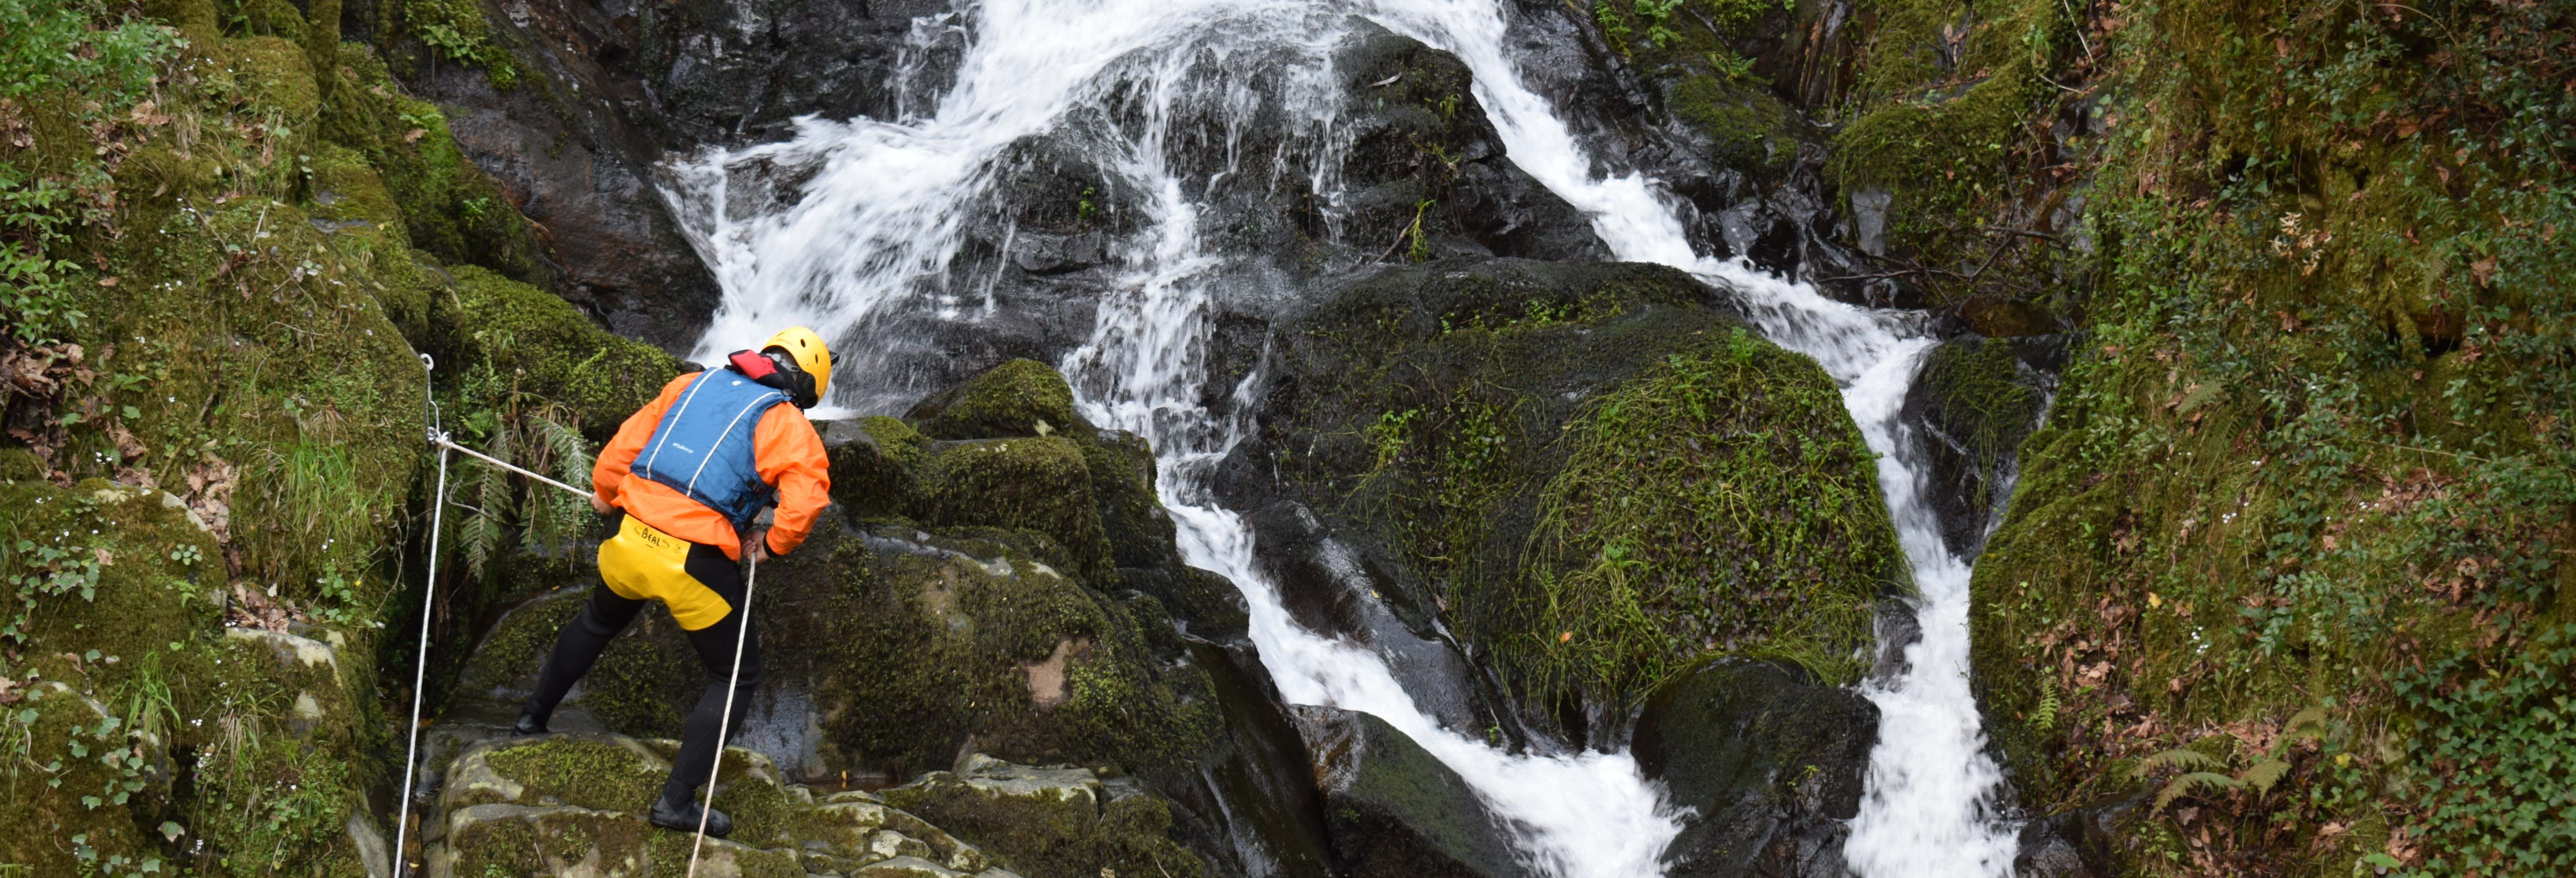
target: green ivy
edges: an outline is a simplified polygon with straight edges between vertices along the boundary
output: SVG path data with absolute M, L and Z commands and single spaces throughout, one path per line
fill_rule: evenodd
M 2409 758 L 2428 776 L 2417 799 L 2417 824 L 2437 842 L 2428 858 L 2402 873 L 2409 876 L 2576 874 L 2576 622 L 2545 629 L 2521 652 L 2488 666 L 2466 650 L 2397 677 L 2394 684 L 2401 704 L 2435 721 L 2409 745 Z

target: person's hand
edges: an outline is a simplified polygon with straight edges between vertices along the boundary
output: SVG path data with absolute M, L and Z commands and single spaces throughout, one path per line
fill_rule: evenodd
M 594 492 L 590 497 L 590 504 L 594 511 L 600 514 L 605 515 L 612 513 L 614 508 L 601 494 Z
M 763 528 L 754 532 L 744 540 L 741 554 L 745 559 L 756 563 L 770 560 L 771 556 L 766 545 L 767 528 Z

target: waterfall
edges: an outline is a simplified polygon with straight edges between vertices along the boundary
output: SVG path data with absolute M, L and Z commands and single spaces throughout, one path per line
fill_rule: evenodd
M 697 356 L 702 360 L 760 337 L 776 325 L 807 323 L 833 339 L 870 338 L 846 354 L 836 404 L 881 411 L 919 392 L 893 383 L 883 350 L 901 348 L 884 321 L 903 314 L 966 322 L 990 316 L 989 282 L 959 269 L 969 210 L 996 183 L 996 156 L 1025 135 L 1076 130 L 1143 199 L 1143 215 L 1118 252 L 1119 281 L 1102 296 L 1089 337 L 1061 359 L 1087 418 L 1148 437 L 1160 458 L 1160 487 L 1189 563 L 1227 575 L 1245 594 L 1260 656 L 1287 701 L 1365 711 L 1384 719 L 1460 774 L 1513 829 L 1525 860 L 1538 872 L 1567 878 L 1652 875 L 1680 823 L 1626 753 L 1516 756 L 1435 724 L 1374 651 L 1300 628 L 1252 562 L 1251 534 L 1209 495 L 1209 473 L 1243 433 L 1255 378 L 1246 378 L 1222 414 L 1202 407 L 1210 320 L 1222 294 L 1247 282 L 1202 241 L 1201 212 L 1222 186 L 1262 186 L 1283 167 L 1241 169 L 1237 124 L 1262 104 L 1298 128 L 1290 140 L 1321 153 L 1331 150 L 1335 105 L 1329 55 L 1353 13 L 1457 55 L 1473 69 L 1478 97 L 1516 164 L 1590 216 L 1596 231 L 1621 259 L 1669 264 L 1741 293 L 1765 335 L 1822 363 L 1878 458 L 1878 474 L 1918 586 L 1922 634 L 1901 677 L 1865 684 L 1883 714 L 1864 803 L 1844 853 L 1863 876 L 1982 876 L 2009 872 L 2014 830 L 1990 810 L 2000 773 L 1988 757 L 1967 682 L 1967 566 L 1944 551 L 1897 413 L 1919 356 L 1932 344 L 1909 315 L 1852 308 L 1739 263 L 1698 256 L 1658 184 L 1638 174 L 1600 177 L 1554 107 L 1524 86 L 1507 47 L 1505 14 L 1497 0 L 982 0 L 967 11 L 915 23 L 918 34 L 963 27 L 968 39 L 952 85 L 922 114 L 891 120 L 801 120 L 793 140 L 695 156 L 671 166 L 668 197 L 726 291 Z M 1224 152 L 1226 167 L 1210 176 L 1167 167 L 1175 115 L 1211 108 L 1227 119 L 1226 142 L 1194 145 Z M 1318 193 L 1332 194 L 1330 160 L 1310 168 Z

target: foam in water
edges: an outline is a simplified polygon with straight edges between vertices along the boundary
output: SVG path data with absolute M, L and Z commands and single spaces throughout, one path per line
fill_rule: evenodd
M 1514 829 L 1525 859 L 1540 873 L 1578 878 L 1661 874 L 1658 857 L 1680 826 L 1625 753 L 1517 757 L 1440 727 L 1414 704 L 1377 652 L 1299 628 L 1251 561 L 1250 533 L 1207 494 L 1207 473 L 1243 433 L 1243 425 L 1199 407 L 1208 324 L 1224 258 L 1202 250 L 1192 183 L 1164 165 L 1170 114 L 1182 101 L 1214 101 L 1227 110 L 1227 178 L 1238 161 L 1235 122 L 1272 99 L 1328 146 L 1333 111 L 1325 68 L 1344 15 L 1356 13 L 1460 56 L 1475 72 L 1477 94 L 1516 164 L 1591 216 L 1596 231 L 1622 259 L 1670 264 L 1743 292 L 1765 334 L 1818 360 L 1843 387 L 1845 401 L 1879 459 L 1879 476 L 1921 591 L 1922 640 L 1908 648 L 1909 673 L 1867 686 L 1883 717 L 1864 804 L 1844 853 L 1863 876 L 1990 876 L 2008 870 L 2013 830 L 1986 811 L 1999 775 L 1989 758 L 1966 682 L 1966 567 L 1941 548 L 1896 416 L 1916 361 L 1929 344 L 1903 315 L 1865 311 L 1821 298 L 1810 288 L 1696 254 L 1655 183 L 1637 174 L 1599 178 L 1554 108 L 1524 86 L 1506 50 L 1506 19 L 1494 0 L 984 0 L 957 23 L 945 15 L 915 27 L 924 46 L 962 25 L 969 36 L 954 82 L 925 118 L 803 122 L 792 141 L 706 155 L 673 166 L 670 198 L 726 292 L 700 349 L 703 358 L 795 321 L 844 340 L 893 312 L 972 320 L 992 309 L 989 288 L 954 272 L 968 206 L 993 184 L 995 157 L 1016 138 L 1060 128 L 1095 104 L 1118 103 L 1133 119 L 1088 122 L 1113 155 L 1105 163 L 1149 196 L 1142 231 L 1126 244 L 1123 281 L 1101 301 L 1091 338 L 1063 359 L 1087 418 L 1146 436 L 1160 454 L 1161 486 L 1188 562 L 1226 575 L 1245 592 L 1260 654 L 1285 699 L 1379 715 L 1459 773 Z M 1283 51 L 1292 59 L 1268 96 L 1236 77 L 1228 58 Z M 1314 166 L 1316 189 L 1331 195 L 1331 160 Z M 1230 411 L 1248 412 L 1249 377 Z M 863 358 L 844 372 L 874 372 Z M 886 402 L 843 394 L 842 402 Z

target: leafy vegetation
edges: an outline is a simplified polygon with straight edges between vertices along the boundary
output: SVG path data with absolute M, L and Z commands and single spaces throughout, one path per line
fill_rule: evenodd
M 108 15 L 101 1 L 0 0 L 0 323 L 17 342 L 35 345 L 79 328 L 86 315 L 80 310 L 77 284 L 91 281 L 87 270 L 71 257 L 71 234 L 81 226 L 104 220 L 115 202 L 109 160 L 100 155 L 69 154 L 50 161 L 24 151 L 35 144 L 34 126 L 46 122 L 82 126 L 110 124 L 147 96 L 159 66 L 174 54 L 180 41 L 169 27 Z
M 2564 727 L 2564 626 L 2576 608 L 2576 567 L 2565 560 L 2576 502 L 2576 307 L 2566 235 L 2576 221 L 2576 99 L 2569 91 L 2571 22 L 2565 5 L 2466 2 L 2399 7 L 2325 2 L 2258 8 L 2198 1 L 2102 8 L 2026 50 L 2031 72 L 2078 84 L 2102 103 L 2084 227 L 2098 286 L 2063 293 L 2089 329 L 2047 427 L 2027 441 L 2013 510 L 1976 572 L 1976 665 L 2024 799 L 2043 809 L 2071 808 L 2131 789 L 2139 766 L 2188 742 L 2231 742 L 2287 764 L 2261 788 L 2247 772 L 2268 762 L 2206 752 L 2231 768 L 2160 792 L 2172 807 L 2124 825 L 2114 851 L 2123 869 L 2142 874 L 2545 874 L 2563 870 L 2576 845 L 2570 814 L 2541 805 L 2565 777 L 2545 753 Z

